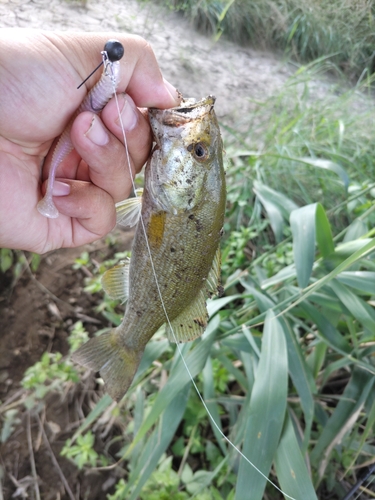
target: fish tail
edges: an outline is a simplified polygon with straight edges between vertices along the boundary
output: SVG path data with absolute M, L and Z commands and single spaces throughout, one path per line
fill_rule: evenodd
M 136 351 L 124 346 L 116 328 L 110 331 L 93 338 L 73 353 L 72 358 L 75 362 L 94 371 L 99 372 L 105 383 L 106 389 L 109 394 L 114 400 L 119 401 L 126 393 L 132 382 L 140 361 L 143 352 Z

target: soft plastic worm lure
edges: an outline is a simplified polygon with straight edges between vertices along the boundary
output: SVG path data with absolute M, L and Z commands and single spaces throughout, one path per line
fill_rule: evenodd
M 124 53 L 124 49 L 121 43 L 116 40 L 109 40 L 105 45 L 102 53 L 102 62 L 97 69 L 103 64 L 104 65 L 103 74 L 98 82 L 87 95 L 61 135 L 54 150 L 52 160 L 48 181 L 46 193 L 43 199 L 38 202 L 37 209 L 42 215 L 49 218 L 57 218 L 59 213 L 53 201 L 53 187 L 57 169 L 62 160 L 73 150 L 73 145 L 71 141 L 70 134 L 73 121 L 80 112 L 89 111 L 99 114 L 103 108 L 111 98 L 120 81 L 120 65 L 119 61 L 122 57 Z

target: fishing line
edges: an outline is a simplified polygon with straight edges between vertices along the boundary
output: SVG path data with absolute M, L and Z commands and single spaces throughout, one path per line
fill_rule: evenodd
M 225 435 L 216 422 L 205 402 L 196 384 L 184 357 L 179 343 L 177 339 L 167 312 L 159 284 L 147 236 L 146 229 L 142 215 L 140 213 L 140 220 L 145 239 L 148 254 L 158 293 L 162 307 L 164 313 L 169 327 L 172 333 L 180 356 L 187 372 L 190 378 L 194 388 L 201 402 L 213 424 L 224 440 L 270 484 L 287 498 L 291 500 L 296 500 L 294 497 L 290 496 L 284 492 L 274 483 L 242 453 L 242 451 Z M 113 92 L 115 100 L 124 143 L 125 150 L 132 187 L 136 197 L 139 197 L 136 192 L 136 188 L 130 164 L 130 159 L 126 136 L 125 129 L 123 124 L 115 86 Z

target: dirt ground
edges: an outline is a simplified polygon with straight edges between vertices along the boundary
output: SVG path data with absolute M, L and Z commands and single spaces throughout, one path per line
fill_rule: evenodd
M 123 0 L 91 0 L 80 2 L 72 0 L 0 0 L 0 27 L 18 27 L 55 30 L 96 31 L 125 31 L 143 36 L 151 43 L 165 77 L 186 96 L 201 97 L 213 93 L 217 98 L 216 109 L 221 122 L 229 126 L 246 122 L 252 99 L 259 100 L 271 94 L 283 85 L 294 69 L 275 55 L 237 46 L 223 39 L 216 43 L 195 31 L 183 17 L 147 1 Z M 84 248 L 56 251 L 44 257 L 34 277 L 27 269 L 13 285 L 12 276 L 0 274 L 0 323 L 1 337 L 0 360 L 0 404 L 10 404 L 20 397 L 20 381 L 26 368 L 39 360 L 45 350 L 67 353 L 67 329 L 80 318 L 89 332 L 108 326 L 106 320 L 94 311 L 95 300 L 92 295 L 83 292 L 85 271 L 72 269 L 73 260 L 85 249 L 100 262 L 110 254 L 103 240 Z M 46 447 L 40 433 L 37 420 L 21 419 L 10 439 L 0 445 L 0 500 L 14 498 L 34 498 L 27 432 L 29 428 L 34 442 L 39 440 L 39 446 L 35 445 L 35 461 L 43 499 L 50 500 L 67 498 L 58 469 L 52 462 L 52 455 L 56 456 L 76 498 L 102 499 L 112 487 L 99 472 L 88 477 L 81 473 L 79 477 L 76 468 L 58 454 L 69 434 L 74 401 L 67 396 L 63 401 L 59 398 L 50 400 L 45 418 L 51 450 Z M 131 238 L 125 233 L 118 238 L 118 251 L 129 247 Z

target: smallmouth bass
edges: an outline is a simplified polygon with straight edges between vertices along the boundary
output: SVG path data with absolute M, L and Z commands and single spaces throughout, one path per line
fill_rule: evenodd
M 215 97 L 209 96 L 198 102 L 192 99 L 184 100 L 178 107 L 164 110 L 150 109 L 149 116 L 156 144 L 145 169 L 145 186 L 141 200 L 132 198 L 117 205 L 121 217 L 129 222 L 141 215 L 137 223 L 130 262 L 123 262 L 105 273 L 102 280 L 103 287 L 111 297 L 127 299 L 125 314 L 120 326 L 88 341 L 73 354 L 73 361 L 100 373 L 105 383 L 107 391 L 114 400 L 121 400 L 132 382 L 147 342 L 164 323 L 169 341 L 188 342 L 198 337 L 204 332 L 208 318 L 205 298 L 221 291 L 220 280 L 220 254 L 219 245 L 224 218 L 226 195 L 220 130 L 214 110 Z M 172 328 L 168 324 L 163 304 L 167 312 Z

